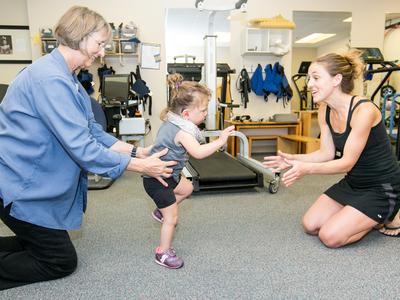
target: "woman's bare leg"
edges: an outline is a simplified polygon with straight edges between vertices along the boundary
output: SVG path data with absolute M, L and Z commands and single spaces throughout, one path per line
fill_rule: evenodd
M 343 206 L 331 198 L 324 194 L 322 194 L 316 201 L 307 211 L 303 217 L 302 223 L 305 232 L 312 235 L 317 235 L 321 227 L 335 214 L 341 210 Z
M 335 214 L 324 224 L 322 226 L 319 231 L 319 237 L 324 244 L 328 247 L 335 248 L 341 247 L 345 245 L 353 243 L 359 240 L 363 237 L 379 223 L 377 222 L 351 206 L 345 206 L 340 211 Z

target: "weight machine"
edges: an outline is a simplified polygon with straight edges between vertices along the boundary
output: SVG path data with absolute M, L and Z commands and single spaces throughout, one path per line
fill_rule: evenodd
M 385 83 L 393 72 L 400 71 L 400 66 L 393 62 L 384 60 L 384 58 L 379 48 L 357 48 L 363 51 L 362 56 L 365 64 L 368 64 L 373 67 L 368 69 L 364 71 L 364 78 L 370 74 L 384 73 L 385 74 L 383 78 L 379 84 L 375 89 L 371 96 L 371 99 L 373 102 L 375 97 L 382 88 Z M 392 95 L 388 93 L 383 97 L 382 112 L 382 117 L 384 118 L 385 107 L 386 105 L 386 100 L 390 97 L 392 97 L 390 120 L 390 125 L 392 129 L 394 125 L 394 118 L 395 112 L 394 107 L 396 103 L 395 99 L 400 95 L 398 94 Z M 390 132 L 390 138 L 394 140 L 395 148 L 395 154 L 398 160 L 400 160 L 400 122 L 398 122 L 397 127 L 397 134 L 395 135 Z
M 308 104 L 309 100 L 309 94 L 308 92 L 306 78 L 308 73 L 308 69 L 311 63 L 310 61 L 303 61 L 300 65 L 298 72 L 298 73 L 293 75 L 292 78 L 295 88 L 299 96 L 300 106 L 300 111 L 309 109 L 313 110 L 314 108 L 314 104 L 312 100 L 312 96 L 310 94 L 311 100 L 311 105 Z M 299 88 L 299 84 L 298 84 L 301 79 L 303 79 L 304 83 L 303 88 L 301 89 Z

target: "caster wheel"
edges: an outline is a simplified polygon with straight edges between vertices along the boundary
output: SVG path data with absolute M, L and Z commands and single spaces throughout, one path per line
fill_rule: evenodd
M 274 179 L 270 181 L 269 186 L 269 192 L 272 194 L 274 194 L 278 192 L 279 186 L 279 181 L 275 179 Z

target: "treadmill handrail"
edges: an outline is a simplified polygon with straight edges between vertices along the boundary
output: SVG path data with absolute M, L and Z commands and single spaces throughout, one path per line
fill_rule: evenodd
M 270 182 L 270 187 L 272 183 L 273 185 L 279 186 L 280 177 L 279 173 L 272 172 L 272 170 L 263 166 L 262 163 L 254 159 L 249 156 L 248 140 L 245 134 L 238 131 L 234 131 L 231 136 L 238 137 L 240 142 L 239 151 L 237 158 L 241 163 L 250 169 L 261 174 L 267 175 L 268 177 L 273 178 Z M 205 130 L 202 134 L 206 137 L 215 137 L 221 134 L 221 130 L 215 130 L 213 131 L 209 130 Z
M 386 64 L 388 64 L 392 67 L 384 67 L 378 68 L 374 70 L 366 70 L 364 74 L 375 73 L 386 73 L 384 77 L 379 84 L 375 89 L 371 96 L 371 100 L 374 101 L 374 99 L 377 94 L 384 84 L 389 78 L 391 74 L 395 71 L 400 71 L 400 66 L 398 66 L 393 62 L 383 62 Z
M 246 136 L 246 135 L 241 132 L 237 131 L 232 131 L 234 132 L 230 135 L 233 136 L 238 137 L 240 142 L 239 147 L 239 152 L 242 157 L 244 157 L 248 158 L 249 156 L 249 147 L 248 140 Z M 206 137 L 216 137 L 220 136 L 221 132 L 220 130 L 207 130 L 203 132 L 203 135 Z
M 366 70 L 365 73 L 367 74 L 378 73 L 389 72 L 398 71 L 400 70 L 400 66 L 394 66 L 392 67 L 383 67 L 372 70 Z

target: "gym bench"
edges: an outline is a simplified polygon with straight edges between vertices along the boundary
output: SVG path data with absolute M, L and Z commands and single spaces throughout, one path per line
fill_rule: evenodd
M 314 137 L 295 135 L 278 135 L 277 149 L 281 151 L 287 153 L 296 154 L 298 153 L 305 154 L 313 152 L 320 148 L 320 139 Z

